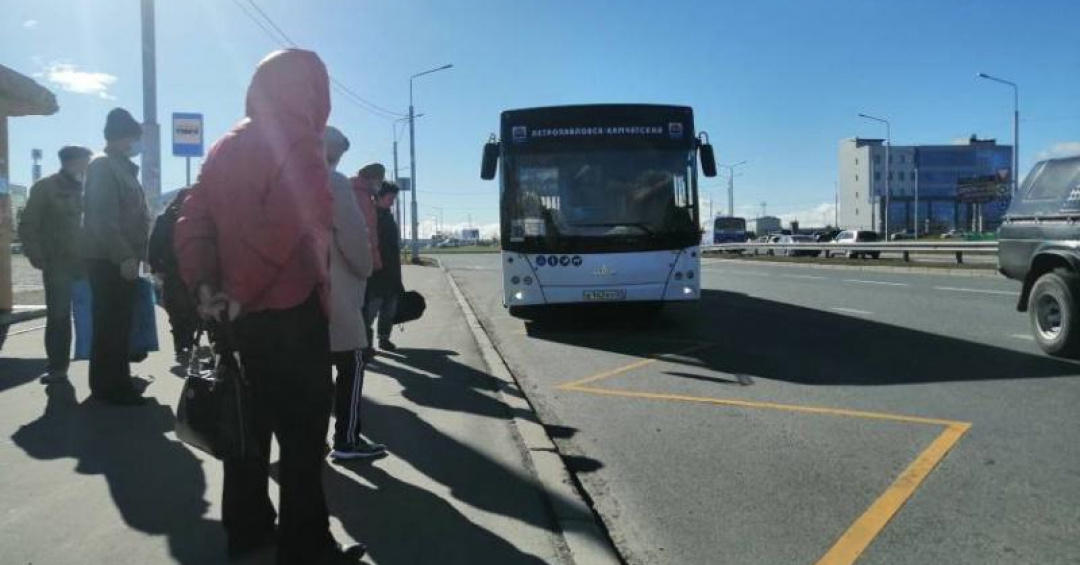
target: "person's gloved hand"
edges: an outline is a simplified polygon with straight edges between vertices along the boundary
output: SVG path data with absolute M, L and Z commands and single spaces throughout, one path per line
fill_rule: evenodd
M 221 320 L 223 316 L 227 316 L 228 321 L 232 321 L 239 317 L 242 309 L 240 303 L 228 297 L 225 293 L 212 288 L 208 285 L 204 284 L 199 286 L 197 293 L 198 304 L 197 309 L 199 316 L 206 320 Z

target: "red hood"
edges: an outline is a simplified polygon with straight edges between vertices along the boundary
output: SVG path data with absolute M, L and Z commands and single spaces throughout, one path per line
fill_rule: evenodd
M 314 52 L 297 49 L 275 51 L 263 59 L 258 65 L 247 92 L 246 105 L 246 115 L 251 118 L 272 116 L 277 120 L 296 121 L 321 134 L 327 121 L 330 110 L 329 79 L 326 67 Z

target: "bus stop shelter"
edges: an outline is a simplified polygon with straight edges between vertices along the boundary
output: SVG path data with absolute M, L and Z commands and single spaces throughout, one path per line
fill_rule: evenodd
M 0 64 L 0 347 L 7 332 L 7 326 L 14 307 L 13 302 L 11 251 L 15 230 L 10 191 L 10 169 L 8 121 L 11 117 L 42 115 L 52 115 L 60 109 L 53 93 L 30 78 Z

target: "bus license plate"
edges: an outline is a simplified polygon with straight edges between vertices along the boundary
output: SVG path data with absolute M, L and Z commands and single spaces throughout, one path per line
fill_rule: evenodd
M 612 290 L 588 290 L 584 291 L 583 297 L 585 301 L 617 301 L 626 299 L 626 289 L 614 289 Z

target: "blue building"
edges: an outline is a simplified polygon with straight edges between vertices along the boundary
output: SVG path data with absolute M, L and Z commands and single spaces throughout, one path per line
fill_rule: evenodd
M 839 156 L 839 183 L 840 226 L 846 229 L 869 229 L 883 233 L 885 229 L 886 178 L 890 178 L 891 192 L 888 217 L 890 233 L 914 228 L 917 217 L 920 233 L 938 233 L 953 229 L 974 230 L 980 227 L 984 230 L 996 229 L 1009 202 L 1008 190 L 1004 190 L 990 198 L 984 190 L 980 195 L 958 189 L 972 179 L 997 179 L 1002 189 L 1008 186 L 1011 175 L 1012 146 L 997 145 L 996 140 L 982 140 L 972 136 L 966 143 L 950 145 L 893 146 L 889 148 L 890 164 L 886 170 L 886 148 L 883 140 L 854 138 L 841 141 Z

